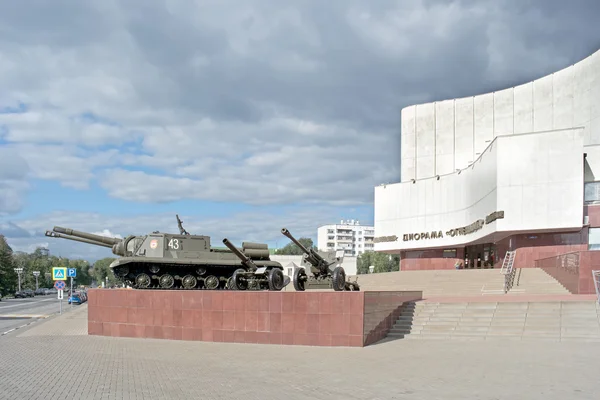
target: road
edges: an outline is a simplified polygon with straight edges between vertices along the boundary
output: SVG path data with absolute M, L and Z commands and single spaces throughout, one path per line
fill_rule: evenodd
M 55 295 L 37 296 L 33 298 L 17 299 L 9 299 L 3 298 L 0 302 L 0 336 L 6 332 L 22 326 L 31 322 L 36 319 L 44 318 L 59 311 L 59 301 Z M 63 301 L 63 308 L 69 308 L 66 298 Z

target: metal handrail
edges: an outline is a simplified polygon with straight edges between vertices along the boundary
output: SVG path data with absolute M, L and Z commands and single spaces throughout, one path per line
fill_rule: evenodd
M 592 272 L 592 276 L 595 289 L 597 297 L 598 302 L 600 305 L 600 270 L 593 270 Z
M 505 260 L 502 262 L 506 261 L 506 257 L 512 258 L 512 262 L 508 261 L 509 264 L 506 268 L 503 264 L 500 271 L 504 276 L 504 293 L 507 293 L 512 287 L 514 283 L 514 279 L 516 270 L 514 267 L 514 260 L 516 257 L 516 251 L 509 251 L 505 257 Z

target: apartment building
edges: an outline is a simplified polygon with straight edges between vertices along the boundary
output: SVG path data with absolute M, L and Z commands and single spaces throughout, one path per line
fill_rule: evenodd
M 355 257 L 366 251 L 374 251 L 374 226 L 360 225 L 359 220 L 341 220 L 339 224 L 324 225 L 318 228 L 317 246 L 319 250 L 325 251 L 330 250 L 344 250 L 344 256 L 350 256 Z

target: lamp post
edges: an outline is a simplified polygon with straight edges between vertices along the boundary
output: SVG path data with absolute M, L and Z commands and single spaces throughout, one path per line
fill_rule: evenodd
M 14 271 L 17 273 L 18 277 L 18 290 L 20 293 L 21 289 L 21 275 L 23 272 L 23 268 L 14 268 Z
M 39 289 L 38 278 L 40 274 L 40 271 L 33 271 L 33 275 L 35 276 L 36 282 L 36 290 L 38 290 Z

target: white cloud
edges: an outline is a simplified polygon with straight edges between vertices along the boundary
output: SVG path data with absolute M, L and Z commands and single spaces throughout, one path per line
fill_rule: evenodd
M 577 3 L 549 0 L 535 8 L 519 0 L 472 1 L 418 0 L 410 1 L 283 2 L 274 0 L 193 2 L 187 1 L 111 0 L 43 3 L 8 2 L 0 16 L 0 108 L 28 105 L 21 113 L 0 113 L 0 137 L 6 150 L 0 173 L 0 214 L 19 212 L 31 178 L 57 181 L 68 187 L 85 190 L 94 179 L 113 197 L 131 201 L 160 202 L 189 199 L 268 204 L 308 203 L 335 205 L 369 204 L 375 184 L 398 181 L 400 148 L 399 125 L 400 108 L 413 103 L 482 93 L 532 79 L 594 52 L 599 2 Z

